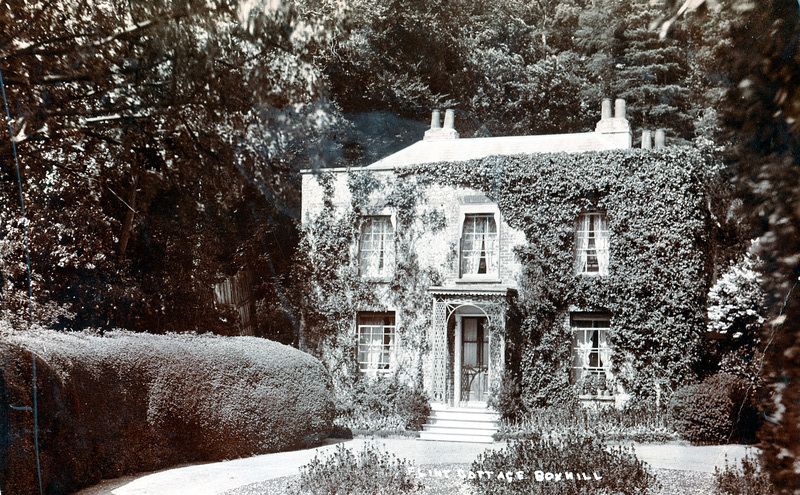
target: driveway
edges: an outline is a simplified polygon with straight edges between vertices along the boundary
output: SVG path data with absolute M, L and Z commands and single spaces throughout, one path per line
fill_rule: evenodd
M 329 441 L 322 446 L 312 449 L 261 455 L 248 458 L 212 463 L 187 465 L 152 473 L 145 473 L 107 481 L 78 492 L 79 495 L 216 495 L 239 487 L 272 479 L 299 474 L 299 468 L 307 463 L 317 455 L 324 455 L 334 450 L 337 443 L 343 443 L 349 448 L 359 450 L 367 443 L 375 443 L 399 458 L 410 460 L 417 466 L 444 464 L 471 464 L 486 448 L 502 449 L 503 443 L 479 444 L 427 441 L 421 441 L 411 438 L 387 438 L 383 439 L 361 439 Z M 713 473 L 715 467 L 724 467 L 726 455 L 729 463 L 740 459 L 748 452 L 756 452 L 755 448 L 738 445 L 718 446 L 692 446 L 679 443 L 664 444 L 634 444 L 637 457 L 657 469 L 670 469 Z

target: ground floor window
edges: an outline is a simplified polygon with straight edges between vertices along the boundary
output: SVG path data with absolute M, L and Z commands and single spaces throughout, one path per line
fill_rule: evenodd
M 578 384 L 584 383 L 588 380 L 603 381 L 609 377 L 610 365 L 610 350 L 607 342 L 610 325 L 610 315 L 605 313 L 571 313 L 570 320 L 573 338 L 572 382 Z
M 385 313 L 359 313 L 358 318 L 358 362 L 359 370 L 363 372 L 388 372 L 393 369 L 395 360 L 395 316 L 393 311 Z

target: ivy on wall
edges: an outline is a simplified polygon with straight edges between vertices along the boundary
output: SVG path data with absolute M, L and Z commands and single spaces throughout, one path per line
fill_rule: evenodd
M 479 189 L 498 204 L 507 224 L 524 232 L 528 243 L 516 252 L 522 264 L 518 306 L 521 324 L 508 330 L 508 359 L 521 382 L 523 400 L 528 404 L 574 401 L 575 393 L 569 382 L 572 336 L 566 319 L 569 311 L 604 311 L 613 315 L 609 334 L 615 375 L 625 390 L 643 398 L 662 390 L 665 394 L 696 378 L 702 358 L 706 321 L 706 300 L 717 258 L 726 250 L 717 242 L 724 227 L 714 213 L 717 208 L 713 186 L 719 167 L 714 157 L 700 149 L 672 147 L 662 149 L 491 157 L 467 162 L 430 164 L 399 170 L 393 175 L 381 177 L 369 171 L 352 171 L 347 178 L 352 201 L 344 211 L 333 204 L 333 176 L 325 173 L 317 177 L 325 192 L 322 212 L 308 224 L 300 252 L 306 258 L 302 264 L 308 289 L 303 305 L 307 343 L 333 339 L 331 348 L 342 348 L 342 367 L 355 371 L 355 347 L 352 330 L 357 310 L 385 310 L 388 303 L 398 311 L 398 339 L 422 355 L 427 349 L 427 333 L 431 324 L 429 286 L 441 283 L 440 267 L 421 266 L 415 245 L 421 234 L 445 228 L 444 213 L 423 202 L 425 188 L 432 184 Z M 396 268 L 392 281 L 376 282 L 359 278 L 353 249 L 358 235 L 360 218 L 380 211 L 389 206 L 396 216 Z M 590 277 L 574 274 L 575 222 L 580 212 L 605 211 L 610 233 L 609 275 Z M 389 300 L 379 301 L 380 287 L 391 289 Z M 421 369 L 406 371 L 420 379 Z
M 438 163 L 403 169 L 399 174 L 452 186 L 478 189 L 497 202 L 506 222 L 525 233 L 528 244 L 517 252 L 524 268 L 520 282 L 521 345 L 514 346 L 521 354 L 511 361 L 519 361 L 524 401 L 529 404 L 565 401 L 575 396 L 568 384 L 572 335 L 564 320 L 569 311 L 606 311 L 612 314 L 612 329 L 609 334 L 616 376 L 627 391 L 646 398 L 658 388 L 667 392 L 696 377 L 705 329 L 706 300 L 717 249 L 711 241 L 716 238 L 717 220 L 711 212 L 710 184 L 718 170 L 714 157 L 698 149 L 672 147 L 655 150 L 628 150 L 600 152 L 499 156 L 459 163 Z M 574 272 L 575 222 L 580 213 L 597 210 L 606 212 L 610 234 L 610 261 L 608 277 L 581 277 Z
M 298 313 L 302 315 L 304 344 L 307 349 L 323 358 L 337 380 L 345 384 L 357 375 L 357 344 L 353 330 L 358 312 L 397 310 L 396 339 L 420 357 L 427 349 L 427 329 L 431 326 L 430 301 L 427 291 L 428 287 L 441 283 L 442 277 L 437 269 L 420 265 L 415 245 L 421 234 L 444 229 L 443 212 L 419 207 L 420 187 L 413 178 L 389 178 L 363 171 L 352 171 L 347 178 L 347 186 L 351 196 L 350 204 L 343 208 L 334 204 L 334 176 L 329 173 L 318 174 L 317 179 L 323 190 L 323 209 L 304 228 L 297 261 Z M 386 207 L 395 212 L 395 268 L 391 280 L 370 280 L 359 276 L 356 248 L 362 220 L 365 216 L 380 214 Z M 402 368 L 395 371 L 418 382 L 422 379 L 421 361 L 417 360 L 413 369 Z M 379 296 L 389 288 L 388 297 Z

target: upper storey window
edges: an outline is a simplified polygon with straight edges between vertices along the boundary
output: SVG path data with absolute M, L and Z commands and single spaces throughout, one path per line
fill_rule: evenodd
M 581 214 L 577 220 L 576 231 L 576 273 L 592 275 L 607 275 L 609 260 L 609 234 L 605 214 L 595 212 Z
M 361 275 L 365 277 L 383 278 L 392 276 L 395 262 L 395 252 L 394 233 L 390 216 L 365 217 L 362 224 L 359 248 L 359 267 Z
M 498 229 L 494 214 L 488 213 L 484 214 L 465 214 L 461 242 L 461 255 L 460 264 L 462 277 L 490 275 L 498 276 Z

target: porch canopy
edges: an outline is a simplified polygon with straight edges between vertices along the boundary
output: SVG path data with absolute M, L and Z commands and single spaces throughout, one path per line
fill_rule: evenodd
M 510 299 L 516 296 L 516 289 L 502 284 L 481 284 L 472 283 L 429 287 L 428 292 L 433 298 L 433 312 L 429 338 L 430 347 L 429 364 L 426 368 L 426 385 L 433 401 L 455 405 L 462 401 L 461 392 L 461 314 L 485 317 L 489 334 L 488 379 L 489 387 L 499 385 L 504 368 L 505 356 L 505 337 L 506 315 Z M 452 340 L 448 338 L 448 331 L 453 322 Z

